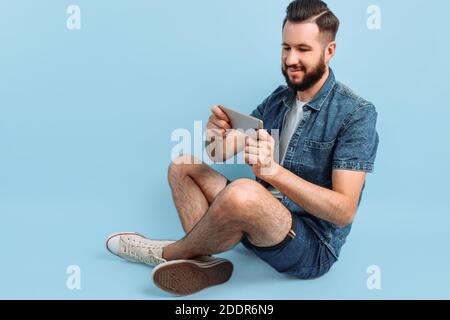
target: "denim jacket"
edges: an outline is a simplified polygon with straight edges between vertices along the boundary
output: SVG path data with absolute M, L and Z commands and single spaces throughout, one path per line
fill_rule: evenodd
M 314 98 L 303 107 L 304 116 L 292 137 L 286 151 L 283 166 L 298 176 L 312 183 L 332 190 L 332 169 L 354 170 L 369 172 L 373 171 L 379 139 L 376 129 L 377 112 L 373 104 L 358 96 L 346 86 L 335 80 L 334 72 L 330 69 L 329 77 Z M 351 224 L 344 227 L 340 227 L 330 222 L 318 218 L 307 212 L 294 202 L 285 196 L 281 201 L 290 211 L 301 217 L 312 229 L 337 259 L 351 228 Z M 281 137 L 281 132 L 286 114 L 295 102 L 296 92 L 286 86 L 280 86 L 250 114 L 264 121 L 264 127 L 270 134 L 272 129 L 278 129 Z M 267 187 L 268 183 L 257 177 L 258 182 Z M 358 202 L 358 207 L 361 201 L 363 190 Z

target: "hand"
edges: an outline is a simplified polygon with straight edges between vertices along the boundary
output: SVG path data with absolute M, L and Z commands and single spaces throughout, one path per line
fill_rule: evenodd
M 271 175 L 278 173 L 279 165 L 273 158 L 275 147 L 275 141 L 265 129 L 260 129 L 256 131 L 256 136 L 247 136 L 245 143 L 245 152 L 244 157 L 247 164 L 251 165 L 254 174 L 262 179 L 264 179 Z
M 207 141 L 211 141 L 211 136 L 219 137 L 223 137 L 227 135 L 227 130 L 231 130 L 231 122 L 226 114 L 220 107 L 220 105 L 216 105 L 211 108 L 212 115 L 208 119 L 206 134 Z

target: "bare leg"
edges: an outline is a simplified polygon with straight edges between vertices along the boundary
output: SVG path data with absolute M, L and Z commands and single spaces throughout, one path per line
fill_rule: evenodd
M 258 183 L 249 179 L 238 179 L 219 192 L 207 212 L 186 236 L 182 239 L 164 248 L 163 256 L 166 260 L 187 259 L 203 255 L 219 253 L 230 249 L 239 243 L 244 233 L 246 233 L 250 241 L 255 245 L 263 247 L 273 246 L 281 242 L 287 235 L 292 225 L 291 213 L 268 191 Z
M 199 164 L 194 164 L 194 157 L 190 155 L 185 155 L 174 160 L 169 167 L 168 176 L 169 184 L 171 188 L 173 199 L 183 227 L 186 233 L 192 229 L 207 211 L 211 203 L 217 195 L 226 185 L 227 179 L 219 173 L 203 163 Z M 201 162 L 197 159 L 197 163 Z

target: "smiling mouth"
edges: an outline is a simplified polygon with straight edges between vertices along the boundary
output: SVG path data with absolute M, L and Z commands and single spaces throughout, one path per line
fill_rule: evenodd
M 297 70 L 289 70 L 288 72 L 290 76 L 297 76 L 302 72 L 304 71 L 300 69 Z
M 301 68 L 295 69 L 293 68 L 288 68 L 288 71 L 291 73 L 295 73 L 303 71 L 305 71 Z

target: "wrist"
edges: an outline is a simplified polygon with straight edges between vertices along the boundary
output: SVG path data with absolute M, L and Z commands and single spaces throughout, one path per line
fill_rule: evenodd
M 279 173 L 280 174 L 283 167 L 273 160 L 271 165 L 267 167 L 261 168 L 261 174 L 260 178 L 267 182 L 271 184 L 276 181 L 279 177 Z

